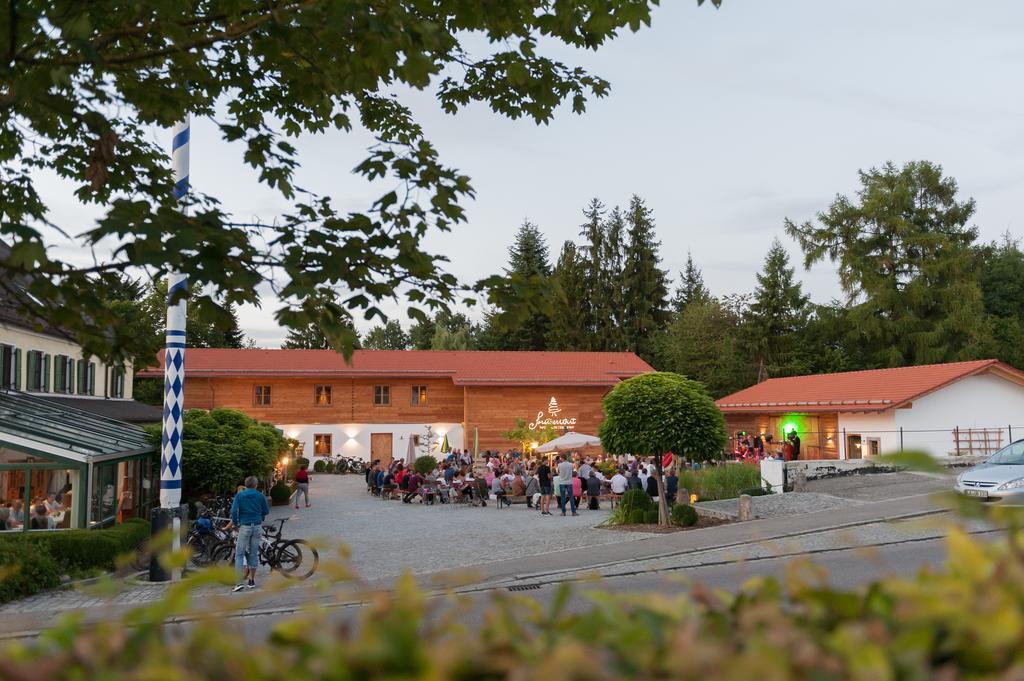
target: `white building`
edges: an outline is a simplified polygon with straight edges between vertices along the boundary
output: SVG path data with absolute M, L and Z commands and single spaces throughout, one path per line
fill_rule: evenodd
M 853 459 L 905 450 L 922 450 L 939 457 L 991 453 L 1011 441 L 1024 438 L 1024 373 L 994 359 L 967 362 L 770 379 L 716 401 L 725 416 L 732 444 L 743 434 L 772 436 L 771 450 L 778 449 L 785 435 L 796 430 L 800 439 L 800 459 Z

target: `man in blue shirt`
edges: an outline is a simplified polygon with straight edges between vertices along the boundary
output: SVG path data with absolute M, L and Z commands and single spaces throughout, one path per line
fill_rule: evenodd
M 235 495 L 230 512 L 232 524 L 238 527 L 235 562 L 239 578 L 238 584 L 233 588 L 233 593 L 247 588 L 251 589 L 255 587 L 255 576 L 259 563 L 259 550 L 263 520 L 269 513 L 269 507 L 264 495 L 256 490 L 257 480 L 253 475 L 245 479 L 245 489 Z

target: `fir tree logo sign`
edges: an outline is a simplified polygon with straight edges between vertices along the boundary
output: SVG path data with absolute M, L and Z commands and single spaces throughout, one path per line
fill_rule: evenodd
M 553 395 L 549 402 L 548 411 L 553 417 L 557 415 L 561 410 L 555 397 Z

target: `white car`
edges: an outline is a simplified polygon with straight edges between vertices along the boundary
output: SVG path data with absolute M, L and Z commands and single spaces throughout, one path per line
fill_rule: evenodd
M 983 462 L 968 469 L 957 477 L 955 489 L 958 493 L 985 501 L 998 502 L 1015 505 L 1024 505 L 1024 440 L 1018 440 L 1000 450 Z

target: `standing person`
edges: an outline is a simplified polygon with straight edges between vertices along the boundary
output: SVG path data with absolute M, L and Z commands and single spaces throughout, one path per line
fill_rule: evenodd
M 550 502 L 553 489 L 551 473 L 551 468 L 545 460 L 542 459 L 536 470 L 540 495 L 541 495 L 539 506 L 542 515 L 551 515 L 550 510 Z
M 571 505 L 572 516 L 578 516 L 577 507 L 577 503 L 573 494 L 573 464 L 568 460 L 560 456 L 557 468 L 559 488 L 559 505 L 562 516 L 566 516 L 566 504 Z
M 595 470 L 591 469 L 589 476 L 586 481 L 587 494 L 589 499 L 588 508 L 591 510 L 599 510 L 599 499 L 602 489 L 601 481 L 598 477 Z
M 792 445 L 792 460 L 798 460 L 800 455 L 800 446 L 801 448 L 800 438 L 795 430 L 790 433 L 789 440 Z
M 624 467 L 620 467 L 614 476 L 610 479 L 610 489 L 612 494 L 619 495 L 624 494 L 628 486 L 628 480 L 624 474 L 625 469 Z
M 295 509 L 299 509 L 299 499 L 300 493 L 304 497 L 306 509 L 310 507 L 309 496 L 309 486 L 310 478 L 308 470 L 308 462 L 303 462 L 295 475 L 296 486 L 295 499 Z
M 239 580 L 232 592 L 255 588 L 255 576 L 259 563 L 259 548 L 263 521 L 270 511 L 264 494 L 256 490 L 257 480 L 256 476 L 250 476 L 245 479 L 245 489 L 234 496 L 230 513 L 231 523 L 238 528 L 235 562 Z

